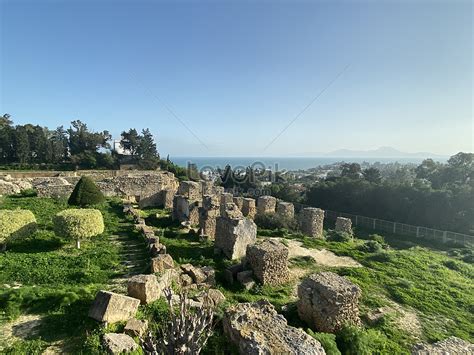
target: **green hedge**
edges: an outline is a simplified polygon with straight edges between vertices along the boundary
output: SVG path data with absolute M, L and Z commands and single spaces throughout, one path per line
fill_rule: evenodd
M 68 200 L 69 205 L 83 206 L 81 207 L 94 205 L 102 202 L 106 199 L 100 190 L 96 185 L 92 179 L 84 175 L 78 182 L 75 187 Z
M 28 210 L 0 210 L 0 244 L 5 244 L 8 239 L 18 237 L 25 237 L 35 232 L 37 228 L 36 218 L 32 212 Z
M 104 224 L 103 217 L 100 211 L 95 209 L 67 209 L 56 214 L 53 219 L 54 232 L 61 237 L 65 237 L 79 241 L 85 239 L 98 235 L 104 232 Z M 77 247 L 80 247 L 79 243 Z

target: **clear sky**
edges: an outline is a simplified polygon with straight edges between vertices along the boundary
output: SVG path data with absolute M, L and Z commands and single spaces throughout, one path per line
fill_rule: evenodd
M 232 156 L 294 155 L 330 151 L 342 148 L 361 150 L 387 146 L 410 152 L 425 151 L 441 154 L 450 154 L 460 151 L 473 151 L 473 40 L 472 5 L 470 1 L 209 1 L 13 1 L 1 0 L 1 91 L 0 112 L 11 114 L 16 124 L 31 122 L 53 128 L 79 118 L 95 130 L 107 129 L 117 138 L 122 130 L 132 127 L 152 129 L 162 154 L 193 156 Z

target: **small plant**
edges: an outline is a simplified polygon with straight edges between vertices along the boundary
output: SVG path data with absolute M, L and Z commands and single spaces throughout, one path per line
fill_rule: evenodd
M 82 207 L 94 205 L 103 202 L 105 199 L 102 193 L 91 178 L 83 176 L 76 185 L 68 200 L 68 204 Z
M 104 232 L 104 223 L 102 215 L 100 211 L 95 209 L 69 209 L 60 212 L 53 217 L 54 232 L 60 237 L 64 237 L 76 240 L 76 245 L 79 250 L 80 247 L 80 241 L 100 234 Z
M 266 213 L 264 214 L 257 214 L 255 218 L 255 222 L 258 227 L 266 229 L 279 229 L 296 230 L 298 226 L 295 218 L 282 217 L 275 213 Z
M 320 342 L 324 349 L 327 355 L 341 355 L 341 353 L 338 348 L 336 342 L 336 337 L 334 334 L 313 332 L 310 328 L 305 331 L 311 336 Z
M 19 237 L 20 238 L 28 236 L 36 231 L 37 227 L 36 219 L 34 215 L 31 211 L 27 210 L 0 210 L 0 251 L 6 250 L 6 244 L 8 240 Z
M 383 245 L 385 244 L 385 242 L 384 237 L 378 234 L 371 234 L 368 236 L 368 240 L 376 241 L 377 242 Z
M 383 245 L 377 241 L 375 240 L 367 240 L 369 241 L 365 241 L 359 248 L 361 250 L 370 253 L 380 253 L 383 249 Z
M 212 333 L 214 311 L 213 307 L 204 305 L 192 309 L 186 293 L 184 292 L 179 293 L 176 306 L 171 288 L 166 288 L 164 292 L 170 311 L 170 320 L 161 330 L 157 337 L 153 337 L 150 332 L 144 341 L 142 339 L 142 347 L 145 353 L 150 354 L 199 354 L 207 342 Z

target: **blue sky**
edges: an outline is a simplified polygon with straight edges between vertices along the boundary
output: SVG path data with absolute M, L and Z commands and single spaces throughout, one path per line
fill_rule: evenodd
M 193 156 L 260 156 L 296 155 L 330 151 L 342 148 L 365 150 L 388 145 L 408 152 L 425 151 L 441 154 L 451 154 L 461 150 L 473 152 L 472 83 L 472 4 L 468 1 L 290 1 L 227 1 L 217 2 L 177 1 L 13 1 L 1 0 L 1 91 L 0 112 L 11 114 L 16 124 L 31 122 L 53 128 L 79 118 L 95 130 L 109 129 L 116 138 L 123 129 L 149 127 L 156 137 L 161 154 Z M 319 94 L 318 98 L 289 127 L 284 129 Z

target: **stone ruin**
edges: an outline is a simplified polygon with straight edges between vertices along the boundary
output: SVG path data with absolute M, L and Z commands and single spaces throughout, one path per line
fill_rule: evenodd
M 132 337 L 126 334 L 118 333 L 106 333 L 103 337 L 103 344 L 108 354 L 116 354 L 129 353 L 138 350 L 139 346 Z
M 341 232 L 346 233 L 350 235 L 354 234 L 353 233 L 352 227 L 352 223 L 351 219 L 342 217 L 337 217 L 335 225 L 335 231 L 337 232 Z
M 283 284 L 289 281 L 288 256 L 289 252 L 287 247 L 280 242 L 275 240 L 266 240 L 257 244 L 247 246 L 246 257 L 246 261 L 250 266 L 255 276 L 262 284 L 277 285 Z
M 138 310 L 140 300 L 134 298 L 111 292 L 101 290 L 97 294 L 93 303 L 89 310 L 88 316 L 100 322 L 113 323 L 122 321 L 126 321 L 135 316 Z
M 255 199 L 251 198 L 243 198 L 241 210 L 244 216 L 250 218 L 250 219 L 254 219 L 257 212 L 256 207 L 256 203 Z
M 258 355 L 263 354 L 295 354 L 324 355 L 325 351 L 319 342 L 301 329 L 289 326 L 285 318 L 277 313 L 272 304 L 265 300 L 252 303 L 242 303 L 231 306 L 225 312 L 223 323 L 224 331 L 233 343 L 238 346 L 240 354 Z
M 201 183 L 192 181 L 181 181 L 178 188 L 177 195 L 180 195 L 192 201 L 199 200 L 203 199 L 202 198 L 202 187 Z
M 223 214 L 221 205 L 221 216 L 217 218 L 215 241 L 215 248 L 223 252 L 229 259 L 238 259 L 245 256 L 247 246 L 250 244 L 254 244 L 256 240 L 257 226 L 253 221 L 243 216 L 237 206 L 232 203 L 225 205 Z
M 361 295 L 361 291 L 359 287 L 351 282 L 347 279 L 331 272 L 322 272 L 311 275 L 302 281 L 298 288 L 298 299 L 297 306 L 299 317 L 307 323 L 312 328 L 320 332 L 334 333 L 341 329 L 347 323 L 358 325 L 360 324 L 359 311 L 359 299 Z
M 201 205 L 201 200 L 196 200 L 194 201 L 190 200 L 184 196 L 180 195 L 175 195 L 173 203 L 173 212 L 172 216 L 174 220 L 178 220 L 180 222 L 188 222 L 192 225 L 199 225 L 199 209 Z
M 39 197 L 66 197 L 70 195 L 81 176 L 87 176 L 94 180 L 98 187 L 106 197 L 118 197 L 127 198 L 132 201 L 139 203 L 141 208 L 151 206 L 166 206 L 165 196 L 167 197 L 168 207 L 171 197 L 164 195 L 162 191 L 169 190 L 169 194 L 174 194 L 178 187 L 178 181 L 172 173 L 164 171 L 135 171 L 131 172 L 111 171 L 80 171 L 78 172 L 66 172 L 56 173 L 52 176 L 51 172 L 47 172 L 24 174 L 15 174 L 20 177 L 13 178 L 9 175 L 0 177 L 0 195 L 15 194 L 27 189 L 33 189 L 37 191 Z
M 437 342 L 433 344 L 429 344 L 421 343 L 415 345 L 412 350 L 411 355 L 446 355 L 451 354 L 455 355 L 470 354 L 474 354 L 474 344 L 459 338 L 453 336 L 446 339 Z
M 243 199 L 245 198 L 238 196 L 237 197 L 233 197 L 233 203 L 236 204 L 239 209 L 242 210 L 243 204 Z
M 215 235 L 217 219 L 220 215 L 220 199 L 218 195 L 205 195 L 203 198 L 202 206 L 199 212 L 199 224 L 201 235 L 206 237 L 211 240 L 215 239 Z
M 225 212 L 225 209 L 228 203 L 233 203 L 233 195 L 230 193 L 222 193 L 221 195 L 220 193 L 220 198 L 221 214 L 222 216 Z
M 301 232 L 312 237 L 323 238 L 324 211 L 318 208 L 307 207 L 307 208 L 302 209 L 299 215 L 299 223 Z
M 257 205 L 257 214 L 273 213 L 275 212 L 277 199 L 275 197 L 271 196 L 261 196 L 258 198 Z
M 284 218 L 293 219 L 295 214 L 294 210 L 294 206 L 293 204 L 288 202 L 278 201 L 277 204 L 276 209 L 276 213 L 280 216 Z

